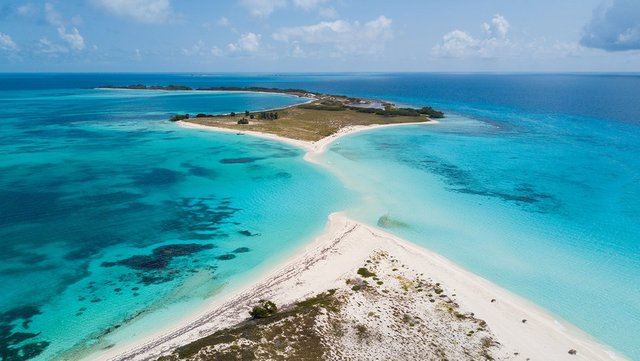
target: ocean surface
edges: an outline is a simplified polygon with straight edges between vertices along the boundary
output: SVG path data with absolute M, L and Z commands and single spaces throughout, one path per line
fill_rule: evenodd
M 172 113 L 213 113 L 265 109 L 293 104 L 304 99 L 273 94 L 164 92 L 120 90 L 58 89 L 49 89 L 0 91 L 0 247 L 0 290 L 0 360 L 39 360 L 74 359 L 91 348 L 106 348 L 137 335 L 158 330 L 201 308 L 213 295 L 233 286 L 249 273 L 278 260 L 322 231 L 328 213 L 342 209 L 344 189 L 333 176 L 302 160 L 303 151 L 281 143 L 230 134 L 183 129 L 167 120 Z
M 354 217 L 375 225 L 383 215 L 389 231 L 444 255 L 456 263 L 536 303 L 633 359 L 640 359 L 640 167 L 640 76 L 630 74 L 41 74 L 0 74 L 0 247 L 0 285 L 5 292 L 0 301 L 1 356 L 23 354 L 22 359 L 49 359 L 95 347 L 106 347 L 152 326 L 168 323 L 286 253 L 307 242 L 323 228 L 328 212 L 345 209 Z M 448 113 L 439 124 L 400 127 L 366 131 L 338 140 L 320 160 L 330 165 L 331 173 L 302 161 L 302 151 L 278 143 L 241 136 L 181 129 L 165 121 L 172 113 L 215 113 L 272 108 L 298 102 L 298 98 L 261 94 L 90 90 L 98 85 L 137 83 L 150 85 L 255 86 L 291 88 L 384 99 L 411 106 L 431 105 Z

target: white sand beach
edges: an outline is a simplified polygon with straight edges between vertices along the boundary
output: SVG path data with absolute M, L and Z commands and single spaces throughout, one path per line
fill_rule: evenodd
M 325 232 L 312 242 L 272 269 L 238 291 L 216 298 L 204 313 L 196 315 L 171 329 L 160 330 L 154 335 L 125 344 L 119 344 L 99 354 L 92 354 L 90 360 L 148 360 L 169 353 L 177 347 L 199 339 L 221 329 L 233 326 L 247 319 L 249 310 L 260 299 L 272 300 L 279 305 L 287 305 L 330 289 L 345 288 L 346 282 L 372 255 L 382 252 L 394 258 L 408 270 L 441 284 L 445 294 L 452 298 L 462 311 L 473 313 L 475 317 L 484 320 L 500 345 L 497 359 L 522 360 L 626 360 L 623 356 L 603 345 L 582 331 L 524 299 L 456 265 L 442 256 L 397 237 L 381 229 L 355 221 L 342 213 L 330 214 Z M 238 133 L 282 141 L 308 150 L 305 159 L 313 162 L 313 157 L 323 152 L 330 143 L 343 136 L 374 127 L 355 127 L 343 130 L 332 136 L 313 143 L 281 138 L 270 134 L 214 128 L 183 122 L 177 122 L 182 127 Z M 388 275 L 393 273 L 389 265 L 382 265 L 381 281 L 391 285 L 398 280 Z M 375 328 L 376 324 L 364 320 L 365 325 Z M 426 322 L 438 316 L 426 314 Z
M 312 142 L 287 138 L 272 134 L 261 132 L 246 130 L 239 130 L 214 127 L 182 121 L 178 121 L 175 123 L 184 128 L 191 129 L 197 129 L 246 135 L 266 139 L 274 140 L 293 145 L 301 148 L 307 151 L 304 159 L 309 161 L 314 157 L 324 152 L 327 146 L 342 137 L 362 131 L 390 127 L 412 125 L 426 125 L 439 124 L 435 119 L 428 122 L 415 122 L 391 124 L 386 124 L 363 126 L 351 126 L 340 129 L 337 133 L 321 139 L 315 142 Z

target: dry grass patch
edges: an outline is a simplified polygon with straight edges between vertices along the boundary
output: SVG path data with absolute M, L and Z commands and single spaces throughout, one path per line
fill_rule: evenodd
M 430 120 L 425 116 L 385 116 L 368 113 L 363 113 L 350 109 L 334 111 L 315 109 L 308 109 L 301 106 L 294 106 L 288 108 L 272 111 L 278 113 L 278 119 L 270 120 L 258 119 L 261 112 L 253 112 L 254 119 L 248 119 L 249 124 L 237 124 L 238 120 L 242 119 L 245 114 L 238 114 L 234 116 L 223 116 L 192 118 L 184 121 L 203 125 L 230 129 L 255 131 L 273 134 L 288 138 L 306 141 L 316 141 L 336 133 L 343 128 L 351 126 L 364 126 L 382 124 L 396 124 L 416 122 L 426 122 Z

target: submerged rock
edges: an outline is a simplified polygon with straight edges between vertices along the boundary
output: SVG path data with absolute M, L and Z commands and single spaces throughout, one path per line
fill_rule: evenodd
M 104 267 L 112 267 L 118 265 L 125 266 L 137 270 L 144 271 L 166 269 L 173 258 L 187 256 L 191 254 L 214 248 L 213 244 L 193 244 L 176 244 L 157 247 L 153 250 L 151 255 L 138 255 L 114 262 L 105 262 L 101 265 Z
M 391 218 L 389 214 L 387 214 L 382 216 L 378 219 L 377 224 L 379 227 L 386 228 L 407 228 L 410 226 L 409 225 L 405 223 Z
M 41 354 L 50 343 L 47 341 L 26 342 L 40 335 L 40 333 L 16 332 L 13 331 L 14 325 L 14 321 L 23 320 L 22 324 L 23 328 L 28 329 L 31 322 L 31 318 L 42 313 L 36 306 L 25 306 L 15 308 L 0 314 L 0 360 L 9 360 L 24 361 L 29 360 Z
M 251 163 L 262 159 L 264 158 L 254 157 L 247 157 L 243 158 L 231 158 L 221 159 L 219 162 L 223 164 L 232 164 Z
M 9 310 L 0 314 L 0 322 L 5 323 L 11 323 L 17 320 L 27 320 L 33 317 L 42 313 L 37 306 L 23 306 L 21 307 L 17 307 Z

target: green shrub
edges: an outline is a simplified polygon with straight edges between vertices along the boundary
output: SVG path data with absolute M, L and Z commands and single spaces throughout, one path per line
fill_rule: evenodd
M 357 274 L 361 275 L 362 277 L 367 278 L 376 276 L 376 274 L 368 270 L 367 268 L 362 267 L 358 269 Z
M 368 336 L 368 331 L 366 326 L 362 324 L 358 324 L 357 326 L 356 324 L 356 333 L 359 338 L 364 338 Z
M 173 116 L 169 119 L 171 122 L 175 122 L 187 119 L 189 119 L 189 114 L 180 115 L 182 114 L 178 114 Z
M 258 116 L 259 119 L 270 120 L 278 119 L 278 113 L 276 112 L 261 112 Z
M 368 108 L 350 107 L 350 109 L 354 110 L 361 113 L 366 113 L 379 115 L 384 116 L 410 116 L 414 117 L 418 116 L 422 114 L 426 115 L 431 118 L 444 118 L 444 113 L 440 111 L 435 110 L 431 107 L 424 107 L 419 109 L 409 108 L 394 108 L 390 106 L 385 106 L 385 109 L 372 108 Z
M 253 308 L 249 313 L 252 318 L 256 319 L 269 317 L 273 315 L 277 312 L 277 306 L 273 302 L 265 300 L 261 300 L 259 304 L 253 307 Z
M 426 115 L 431 118 L 444 118 L 444 113 L 436 110 L 431 107 L 424 107 L 420 109 L 417 111 L 421 114 L 422 114 Z

